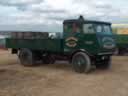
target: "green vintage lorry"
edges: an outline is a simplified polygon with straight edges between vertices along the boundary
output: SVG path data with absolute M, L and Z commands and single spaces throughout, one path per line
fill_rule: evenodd
M 115 38 L 117 47 L 115 51 L 115 55 L 128 55 L 128 28 L 118 27 L 114 28 L 116 27 L 113 27 L 113 31 Z
M 83 73 L 83 72 L 87 73 L 91 71 L 92 66 L 96 66 L 98 68 L 102 68 L 107 69 L 110 67 L 111 63 L 111 57 L 114 51 L 116 46 L 115 41 L 113 37 L 111 26 L 111 23 L 105 22 L 95 21 L 85 20 L 81 15 L 78 19 L 74 19 L 66 20 L 63 23 L 63 33 L 57 33 L 41 32 L 15 32 L 10 38 L 6 38 L 6 46 L 7 48 L 11 48 L 13 54 L 17 54 L 22 65 L 27 66 L 32 66 L 37 65 L 37 61 L 43 61 L 44 64 L 51 64 L 55 62 L 55 60 L 67 60 L 71 63 L 73 68 L 76 72 Z

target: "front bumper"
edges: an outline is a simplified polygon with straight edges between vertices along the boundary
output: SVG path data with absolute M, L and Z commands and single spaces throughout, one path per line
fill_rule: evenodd
M 102 53 L 98 53 L 98 55 L 113 55 L 115 53 L 113 52 L 100 52 Z

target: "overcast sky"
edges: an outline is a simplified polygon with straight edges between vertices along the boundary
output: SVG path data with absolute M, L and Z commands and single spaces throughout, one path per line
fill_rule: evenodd
M 128 1 L 126 0 L 0 0 L 0 30 L 22 30 L 41 31 L 62 31 L 62 23 L 64 19 L 77 18 L 78 18 L 81 13 L 86 19 L 88 19 L 99 20 L 112 22 L 113 23 L 128 23 L 128 5 L 127 7 Z

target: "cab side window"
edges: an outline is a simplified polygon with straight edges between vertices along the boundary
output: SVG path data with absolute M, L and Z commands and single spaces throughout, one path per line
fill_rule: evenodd
M 83 27 L 83 32 L 86 34 L 90 34 L 94 33 L 94 29 L 92 24 L 84 24 Z
M 71 32 L 72 30 L 72 24 L 65 24 L 64 27 L 64 32 Z
M 64 31 L 67 32 L 78 33 L 82 30 L 79 29 L 81 29 L 80 25 L 75 23 L 70 23 L 72 24 L 65 24 L 64 27 Z

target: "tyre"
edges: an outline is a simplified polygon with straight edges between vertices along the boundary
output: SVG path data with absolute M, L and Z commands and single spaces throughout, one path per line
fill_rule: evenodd
M 75 54 L 72 59 L 72 65 L 74 70 L 79 73 L 84 73 L 85 72 L 86 73 L 90 72 L 91 68 L 91 62 L 90 58 L 87 54 L 82 52 L 79 52 Z
M 21 49 L 19 53 L 19 58 L 22 65 L 27 66 L 32 66 L 36 65 L 36 63 L 34 59 L 34 55 L 31 50 L 27 49 Z
M 111 60 L 112 62 L 110 55 L 108 58 L 100 62 L 96 62 L 96 68 L 106 70 L 106 69 L 110 69 L 111 67 Z

